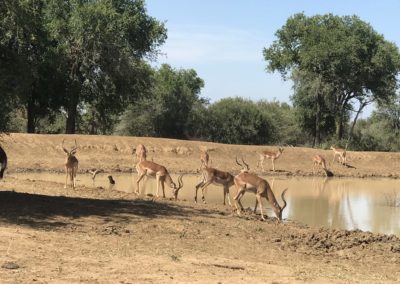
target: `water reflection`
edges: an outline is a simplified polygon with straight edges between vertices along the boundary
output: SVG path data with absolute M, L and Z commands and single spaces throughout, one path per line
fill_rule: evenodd
M 400 235 L 400 207 L 388 206 L 388 198 L 400 198 L 400 181 L 391 179 L 344 179 L 322 178 L 292 178 L 288 179 L 264 177 L 268 180 L 279 203 L 283 204 L 280 195 L 284 188 L 289 188 L 286 197 L 288 205 L 283 213 L 283 217 L 313 226 L 321 226 L 334 228 L 353 229 L 383 233 Z M 136 174 L 112 174 L 115 182 L 111 190 L 131 192 L 136 188 Z M 200 176 L 186 175 L 183 180 L 184 186 L 179 195 L 179 199 L 194 200 L 195 186 L 200 180 Z M 14 178 L 41 180 L 59 182 L 61 187 L 64 181 L 64 175 L 60 174 L 37 173 L 21 174 L 15 173 Z M 210 185 L 205 192 L 205 198 L 208 203 L 223 204 L 223 190 L 221 186 Z M 156 194 L 156 184 L 155 179 L 147 178 L 141 184 L 141 195 L 148 194 Z M 96 178 L 96 187 L 109 188 L 108 174 L 100 173 Z M 91 174 L 79 174 L 77 183 L 79 191 L 79 185 L 92 186 Z M 244 207 L 254 208 L 255 200 L 254 194 L 246 193 L 242 199 Z M 267 216 L 275 216 L 268 203 L 264 202 Z M 166 186 L 166 197 L 172 197 L 172 191 Z M 231 199 L 235 196 L 236 191 L 234 187 L 230 188 Z M 174 181 L 178 178 L 173 176 Z

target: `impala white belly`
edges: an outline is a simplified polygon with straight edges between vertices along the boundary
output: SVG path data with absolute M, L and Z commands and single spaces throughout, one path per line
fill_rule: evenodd
M 257 192 L 257 188 L 251 184 L 247 183 L 245 184 L 246 192 L 250 192 L 255 193 Z

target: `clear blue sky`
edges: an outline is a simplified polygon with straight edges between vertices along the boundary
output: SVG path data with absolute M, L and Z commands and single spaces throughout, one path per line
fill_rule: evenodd
M 288 17 L 296 13 L 303 12 L 309 16 L 328 13 L 341 16 L 346 15 L 357 15 L 363 20 L 371 24 L 376 31 L 384 35 L 385 39 L 393 42 L 399 45 L 400 37 L 399 25 L 400 21 L 400 1 L 392 0 L 373 1 L 369 0 L 319 0 L 249 0 L 245 1 L 235 0 L 146 0 L 148 14 L 165 23 L 168 30 L 168 39 L 161 49 L 164 54 L 158 58 L 157 64 L 167 63 L 176 68 L 194 69 L 205 82 L 205 86 L 202 90 L 201 96 L 210 98 L 212 102 L 228 96 L 238 96 L 256 100 L 263 99 L 290 102 L 289 98 L 292 93 L 292 85 L 291 81 L 284 82 L 278 73 L 269 73 L 265 71 L 266 63 L 262 55 L 263 48 L 269 46 L 275 38 L 275 32 L 284 25 Z M 362 117 L 368 116 L 372 108 L 366 110 Z

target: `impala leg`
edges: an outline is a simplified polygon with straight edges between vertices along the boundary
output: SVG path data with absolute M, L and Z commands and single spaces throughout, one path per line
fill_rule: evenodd
M 156 175 L 157 190 L 156 191 L 156 197 L 159 197 L 159 190 L 160 180 L 160 176 L 158 175 Z
M 78 167 L 76 167 L 73 172 L 73 188 L 77 187 L 76 186 L 76 178 Z
M 273 172 L 275 172 L 275 170 L 274 159 L 270 160 L 272 161 Z
M 212 182 L 213 181 L 209 180 L 208 181 L 204 183 L 201 189 L 202 191 L 202 200 L 205 205 L 206 203 L 204 193 L 204 192 L 206 189 Z
M 137 182 L 137 187 L 136 194 L 138 194 L 139 196 L 140 190 L 139 184 L 141 180 L 142 180 L 146 173 L 144 172 L 139 174 L 136 184 Z
M 224 188 L 224 206 L 225 204 L 225 198 L 227 195 L 228 199 L 228 202 L 229 206 L 232 206 L 231 200 L 230 196 L 229 187 L 225 185 Z
M 161 185 L 162 192 L 163 194 L 163 198 L 167 197 L 165 195 L 165 186 L 164 184 L 165 180 L 165 176 L 160 176 L 158 175 L 156 176 L 157 180 L 157 198 L 159 195 L 159 186 Z
M 224 186 L 223 188 L 223 204 L 225 207 L 226 203 L 226 191 Z
M 263 210 L 261 198 L 260 194 L 256 194 L 256 197 L 260 207 L 261 217 L 262 220 L 265 221 L 264 214 L 263 215 Z
M 247 188 L 243 187 L 236 186 L 237 188 L 237 193 L 234 199 L 235 201 L 235 206 L 237 210 L 237 214 L 240 216 L 241 216 L 240 211 L 244 209 L 243 208 L 240 198 L 241 199 L 244 194 L 244 193 L 246 189 Z M 240 210 L 239 208 L 240 205 Z
M 257 211 L 258 202 L 258 199 L 256 197 L 255 204 L 253 212 L 255 215 Z
M 196 185 L 195 188 L 195 199 L 194 197 L 195 203 L 197 203 L 197 199 L 198 189 L 204 185 L 204 181 L 202 181 Z
M 68 174 L 68 169 L 66 166 L 65 171 L 66 172 L 65 183 L 64 188 L 67 188 Z

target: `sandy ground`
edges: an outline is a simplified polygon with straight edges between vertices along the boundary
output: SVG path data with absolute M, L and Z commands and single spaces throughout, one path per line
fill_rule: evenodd
M 133 163 L 132 147 L 140 143 L 145 144 L 149 150 L 149 158 L 165 165 L 174 173 L 183 172 L 196 173 L 200 165 L 199 161 L 200 149 L 209 149 L 213 166 L 236 173 L 239 169 L 234 160 L 236 155 L 245 158 L 254 172 L 261 172 L 256 167 L 259 151 L 263 149 L 274 150 L 278 147 L 244 146 L 164 139 L 124 137 L 11 134 L 2 138 L 2 144 L 9 157 L 9 169 L 4 180 L 0 181 L 0 283 L 193 283 L 398 283 L 400 279 L 400 240 L 396 237 L 357 231 L 334 230 L 326 228 L 312 228 L 292 222 L 278 223 L 273 217 L 262 223 L 259 217 L 248 213 L 241 218 L 237 217 L 228 206 L 196 204 L 189 201 L 163 199 L 139 198 L 132 194 L 114 191 L 110 193 L 96 188 L 80 186 L 66 195 L 61 183 L 17 179 L 19 172 L 36 171 L 61 172 L 65 157 L 61 149 L 61 140 L 65 138 L 67 147 L 72 147 L 75 138 L 79 146 L 77 156 L 80 163 L 80 174 L 92 168 L 101 168 L 108 172 L 131 172 Z M 276 162 L 276 175 L 312 175 L 312 154 L 319 153 L 327 158 L 329 168 L 336 176 L 400 178 L 400 153 L 349 152 L 348 167 L 331 163 L 332 151 L 286 147 L 284 153 Z M 272 175 L 270 162 L 265 165 L 268 175 Z

